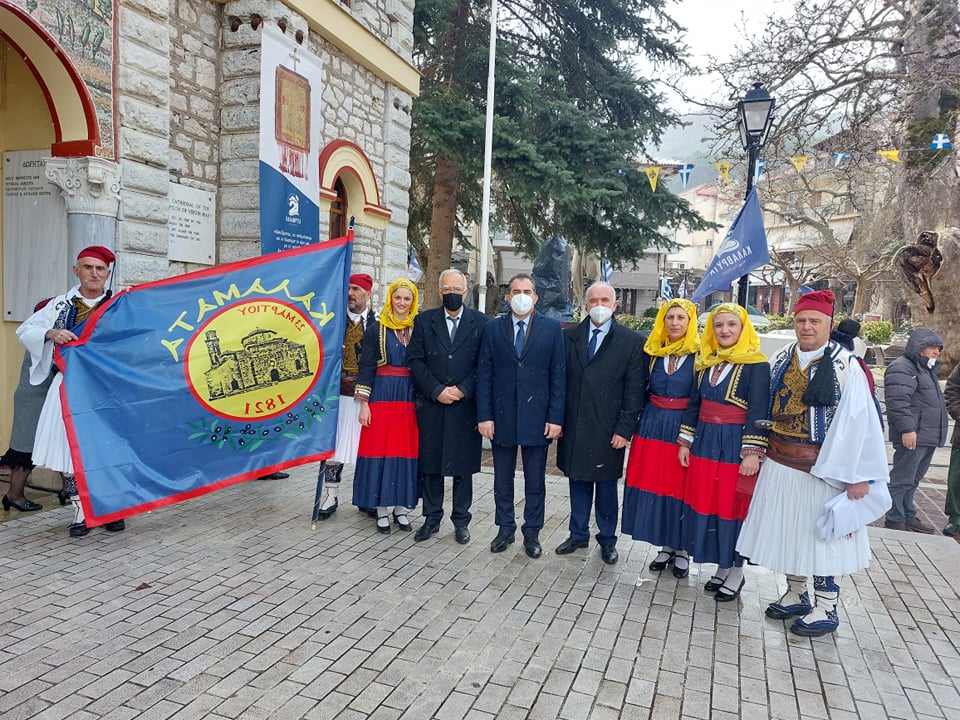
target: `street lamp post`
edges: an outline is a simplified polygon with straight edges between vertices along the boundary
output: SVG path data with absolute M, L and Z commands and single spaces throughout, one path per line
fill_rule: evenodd
M 766 141 L 772 122 L 775 101 L 763 87 L 762 82 L 756 82 L 738 104 L 739 119 L 738 124 L 742 143 L 748 154 L 748 167 L 745 197 L 748 197 L 754 186 L 759 153 Z M 737 303 L 746 309 L 748 296 L 748 283 L 749 273 L 739 278 L 737 298 Z

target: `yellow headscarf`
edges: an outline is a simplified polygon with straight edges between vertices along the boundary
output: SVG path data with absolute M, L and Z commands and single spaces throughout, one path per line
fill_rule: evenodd
M 696 371 L 713 366 L 721 362 L 728 362 L 734 364 L 755 364 L 769 361 L 760 348 L 760 339 L 749 319 L 746 309 L 733 303 L 723 303 L 712 310 L 708 316 L 695 366 Z M 713 329 L 714 317 L 720 313 L 730 313 L 739 317 L 743 326 L 741 334 L 736 344 L 728 349 L 720 348 Z
M 418 291 L 416 285 L 406 278 L 400 278 L 391 282 L 387 290 L 385 305 L 379 316 L 379 323 L 388 329 L 397 330 L 413 327 L 414 318 L 418 311 Z M 393 313 L 392 304 L 392 296 L 397 289 L 406 289 L 412 292 L 413 298 L 409 314 L 406 319 L 402 320 L 396 318 Z
M 682 298 L 675 298 L 662 304 L 657 314 L 653 328 L 645 344 L 644 349 L 647 354 L 654 357 L 665 357 L 671 355 L 683 356 L 696 353 L 699 347 L 700 340 L 697 325 L 697 315 L 696 306 L 689 300 Z M 665 326 L 665 316 L 672 307 L 679 307 L 688 315 L 689 321 L 685 336 L 676 342 L 671 342 Z

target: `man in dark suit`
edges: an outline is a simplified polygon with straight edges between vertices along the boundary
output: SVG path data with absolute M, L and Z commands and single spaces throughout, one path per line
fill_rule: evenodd
M 643 350 L 644 336 L 614 322 L 612 315 L 617 306 L 614 288 L 606 283 L 595 283 L 588 288 L 585 299 L 588 316 L 580 324 L 564 329 L 566 357 L 566 403 L 563 435 L 558 442 L 558 466 L 569 478 L 571 513 L 569 525 L 570 535 L 555 551 L 561 556 L 589 546 L 590 511 L 594 507 L 602 558 L 608 565 L 617 563 L 616 534 L 619 512 L 617 480 L 623 475 L 625 449 L 635 430 L 643 403 L 647 366 Z
M 443 514 L 443 476 L 453 476 L 451 519 L 454 525 L 456 541 L 461 544 L 469 543 L 472 496 L 472 475 L 481 468 L 482 440 L 476 428 L 476 370 L 482 332 L 487 318 L 481 313 L 465 307 L 462 302 L 468 291 L 465 276 L 454 268 L 441 273 L 438 284 L 442 307 L 423 312 L 417 317 L 407 352 L 407 362 L 414 380 L 416 413 L 419 430 L 419 447 L 418 458 L 425 523 L 414 535 L 414 541 L 422 542 L 438 531 Z
M 494 491 L 498 534 L 490 545 L 493 553 L 503 552 L 514 541 L 516 522 L 514 511 L 514 479 L 518 446 L 523 457 L 525 506 L 522 530 L 526 555 L 537 559 L 543 552 L 538 538 L 544 522 L 546 458 L 550 442 L 562 433 L 566 379 L 562 330 L 559 322 L 534 311 L 537 298 L 534 280 L 527 274 L 518 274 L 509 282 L 507 298 L 512 312 L 488 323 L 484 328 L 478 365 L 477 416 L 479 433 L 491 441 L 494 466 Z

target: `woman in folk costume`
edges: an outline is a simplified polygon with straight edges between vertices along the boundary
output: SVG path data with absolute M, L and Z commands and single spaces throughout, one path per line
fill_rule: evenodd
M 720 602 L 735 601 L 743 587 L 743 558 L 736 553 L 736 542 L 752 496 L 753 488 L 767 442 L 767 430 L 756 428 L 756 421 L 766 419 L 768 410 L 770 368 L 745 308 L 725 302 L 713 310 L 708 317 L 696 363 L 697 379 L 681 426 L 679 460 L 687 470 L 684 494 L 683 546 L 698 562 L 717 563 L 718 571 L 705 585 L 706 591 L 716 592 L 715 599 Z
M 358 420 L 362 426 L 353 483 L 353 504 L 360 508 L 376 508 L 378 532 L 389 535 L 391 516 L 402 531 L 411 531 L 411 526 L 407 514 L 409 508 L 416 506 L 419 498 L 417 463 L 419 437 L 414 410 L 414 384 L 406 362 L 407 350 L 418 305 L 418 290 L 411 281 L 401 278 L 391 283 L 387 291 L 387 301 L 376 322 L 369 322 L 365 333 L 355 396 L 361 404 Z
M 672 563 L 673 575 L 679 579 L 688 576 L 689 558 L 682 546 L 681 532 L 685 471 L 678 461 L 677 442 L 682 418 L 688 405 L 695 378 L 694 363 L 699 346 L 696 306 L 690 300 L 677 298 L 661 305 L 651 333 L 643 348 L 651 358 L 646 401 L 632 444 L 627 466 L 621 530 L 635 539 L 662 546 L 649 568 L 659 573 Z

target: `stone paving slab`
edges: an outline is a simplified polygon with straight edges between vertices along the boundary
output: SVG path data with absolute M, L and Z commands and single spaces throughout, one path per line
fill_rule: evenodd
M 719 606 L 701 587 L 714 568 L 694 564 L 683 581 L 646 570 L 657 549 L 621 538 L 619 565 L 605 566 L 596 547 L 560 558 L 552 550 L 567 536 L 566 480 L 550 475 L 543 559 L 529 560 L 518 542 L 501 555 L 488 552 L 494 534 L 491 474 L 476 476 L 472 543 L 458 546 L 448 521 L 430 541 L 414 543 L 409 533 L 377 534 L 371 520 L 347 505 L 311 533 L 309 519 L 316 465 L 294 469 L 289 480 L 255 481 L 130 519 L 123 534 L 94 529 L 85 539 L 67 538 L 70 508 L 58 508 L 0 523 L 0 718 L 22 718 L 409 718 L 413 719 L 760 718 L 960 718 L 960 547 L 951 539 L 870 528 L 875 559 L 869 570 L 845 579 L 841 628 L 834 636 L 812 640 L 795 637 L 762 611 L 785 587 L 784 579 L 760 568 L 748 568 L 741 602 Z

